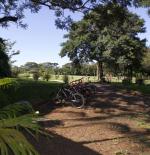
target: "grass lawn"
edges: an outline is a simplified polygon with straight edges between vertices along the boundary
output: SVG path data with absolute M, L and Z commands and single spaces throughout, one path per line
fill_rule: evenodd
M 49 100 L 55 95 L 58 88 L 62 83 L 54 81 L 51 82 L 39 81 L 28 80 L 18 79 L 4 78 L 6 79 L 0 79 L 0 107 L 2 107 L 11 104 L 15 102 L 24 100 L 27 101 L 31 102 L 31 103 Z

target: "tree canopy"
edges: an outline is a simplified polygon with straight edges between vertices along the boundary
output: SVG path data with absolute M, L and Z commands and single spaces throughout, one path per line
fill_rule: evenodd
M 121 62 L 125 64 L 126 66 L 130 65 L 130 68 L 135 66 L 140 65 L 140 60 L 143 54 L 144 49 L 145 45 L 145 39 L 141 40 L 137 35 L 139 33 L 145 32 L 144 21 L 135 14 L 131 13 L 126 9 L 119 5 L 110 4 L 104 5 L 100 5 L 91 12 L 85 16 L 82 20 L 73 24 L 69 33 L 65 37 L 69 39 L 61 45 L 63 46 L 60 54 L 62 57 L 67 55 L 75 64 L 80 62 L 96 60 L 98 63 L 98 70 L 102 71 L 98 75 L 102 80 L 103 74 L 103 68 L 102 63 L 112 64 L 116 64 L 115 66 Z
M 25 10 L 29 10 L 33 13 L 38 13 L 39 11 L 42 7 L 46 7 L 51 10 L 55 11 L 55 15 L 58 17 L 56 21 L 56 25 L 61 28 L 63 28 L 66 26 L 70 26 L 70 24 L 72 21 L 70 17 L 71 16 L 64 16 L 64 10 L 69 10 L 73 12 L 77 11 L 82 12 L 86 14 L 87 13 L 96 7 L 101 4 L 105 5 L 109 3 L 114 3 L 124 7 L 131 6 L 142 7 L 140 6 L 148 7 L 149 9 L 150 4 L 149 0 L 1 0 L 0 3 L 0 26 L 6 27 L 8 26 L 10 22 L 14 22 L 21 26 L 25 28 L 27 26 L 23 21 L 22 19 L 25 17 Z

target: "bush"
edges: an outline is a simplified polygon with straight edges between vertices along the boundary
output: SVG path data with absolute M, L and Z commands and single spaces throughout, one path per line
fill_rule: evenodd
M 55 78 L 56 80 L 59 79 L 59 75 L 55 75 Z
M 58 88 L 61 84 L 62 83 L 54 82 L 56 83 L 52 82 L 36 81 L 31 80 L 13 79 L 1 79 L 0 82 L 0 108 L 13 103 L 24 100 L 27 101 L 28 101 L 32 104 L 49 100 L 56 94 Z M 9 97 L 8 95 L 9 93 Z
M 144 80 L 142 79 L 136 79 L 136 84 L 140 85 L 144 84 Z
M 4 106 L 9 104 L 10 103 L 7 95 L 5 94 L 0 90 L 0 108 Z
M 33 78 L 35 81 L 39 81 L 38 80 L 40 76 L 38 72 L 34 72 L 36 73 L 33 73 Z
M 131 84 L 131 80 L 128 78 L 126 78 L 122 80 L 122 83 L 125 84 Z
M 0 110 L 0 119 L 16 117 L 21 116 L 25 114 L 29 114 L 33 113 L 33 110 L 31 104 L 29 102 L 25 102 L 21 101 L 20 102 L 12 104 L 9 105 L 5 107 Z
M 52 76 L 48 73 L 44 73 L 43 78 L 44 80 L 49 81 L 49 80 L 51 77 Z
M 68 75 L 64 75 L 63 77 L 63 81 L 66 85 L 67 84 L 69 83 L 69 79 Z

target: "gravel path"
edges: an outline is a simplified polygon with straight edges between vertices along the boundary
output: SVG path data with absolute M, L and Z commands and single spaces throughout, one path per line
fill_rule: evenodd
M 71 107 L 60 107 L 45 115 L 46 120 L 44 123 L 45 128 L 50 132 L 53 137 L 46 141 L 41 136 L 40 143 L 35 145 L 38 149 L 41 155 L 150 155 L 150 129 L 142 125 L 142 121 L 150 121 L 149 113 L 150 109 L 150 96 L 144 96 L 137 92 L 129 92 L 117 90 L 115 87 L 107 85 L 97 85 L 98 89 L 97 95 L 88 101 L 85 109 L 78 109 Z

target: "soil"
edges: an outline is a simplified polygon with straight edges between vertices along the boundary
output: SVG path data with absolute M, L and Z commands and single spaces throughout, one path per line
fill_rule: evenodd
M 40 153 L 42 155 L 150 155 L 150 95 L 145 96 L 136 91 L 132 92 L 128 92 L 124 90 L 120 90 L 112 86 L 106 84 L 104 85 L 97 84 L 98 89 L 97 94 L 87 101 L 86 107 L 83 109 L 79 109 L 69 106 L 60 106 L 51 110 L 47 110 L 50 108 L 50 104 L 46 104 L 40 108 L 44 111 L 45 108 L 47 114 L 44 116 L 44 120 L 42 123 L 47 131 L 50 133 L 51 137 L 47 139 L 41 136 L 38 143 L 33 140 L 32 141 Z

